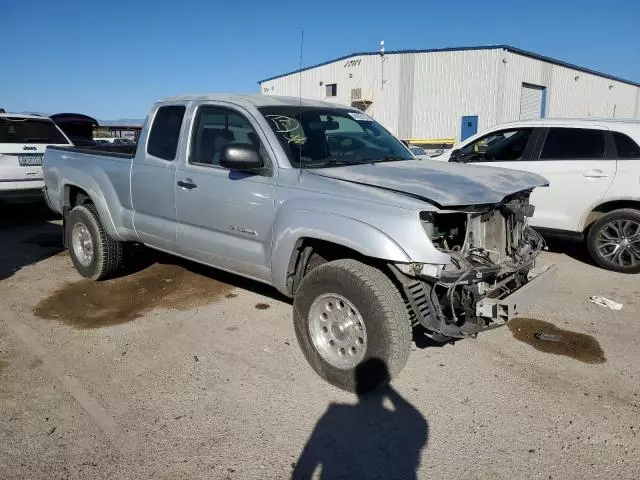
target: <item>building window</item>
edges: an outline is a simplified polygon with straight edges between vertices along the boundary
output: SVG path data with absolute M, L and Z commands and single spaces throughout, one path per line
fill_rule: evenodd
M 326 97 L 336 97 L 337 95 L 337 84 L 333 83 L 335 84 L 327 84 L 326 87 Z

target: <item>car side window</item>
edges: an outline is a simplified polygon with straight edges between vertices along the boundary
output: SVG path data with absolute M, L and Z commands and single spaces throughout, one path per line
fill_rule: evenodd
M 230 144 L 248 144 L 260 151 L 261 144 L 258 134 L 245 117 L 234 111 L 218 107 L 203 106 L 198 109 L 193 126 L 189 162 L 193 164 L 208 165 L 219 165 L 220 155 L 225 147 Z
M 182 123 L 186 109 L 184 105 L 170 105 L 158 108 L 152 124 L 147 145 L 147 153 L 155 157 L 169 161 L 173 161 L 176 155 Z
M 618 132 L 612 132 L 617 153 L 617 158 L 622 159 L 640 159 L 640 146 L 633 140 L 625 134 Z
M 496 131 L 486 135 L 460 149 L 460 160 L 463 162 L 485 162 L 508 161 L 517 161 L 521 159 L 533 132 L 533 128 L 522 128 Z
M 605 142 L 604 131 L 595 129 L 563 128 L 549 128 L 540 156 L 540 160 L 561 160 L 584 159 L 602 159 L 605 151 Z

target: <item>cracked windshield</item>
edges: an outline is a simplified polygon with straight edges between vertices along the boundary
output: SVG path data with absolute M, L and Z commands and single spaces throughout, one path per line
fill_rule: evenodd
M 265 116 L 287 155 L 292 166 L 310 168 L 394 161 L 410 160 L 415 158 L 402 144 L 385 129 L 366 114 L 343 109 L 282 107 L 260 108 L 261 113 Z

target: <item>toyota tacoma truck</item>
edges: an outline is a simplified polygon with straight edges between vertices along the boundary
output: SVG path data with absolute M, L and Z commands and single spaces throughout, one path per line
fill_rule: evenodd
M 101 152 L 98 148 L 48 147 L 44 156 L 45 196 L 50 207 L 64 216 L 64 239 L 76 270 L 83 276 L 97 281 L 118 274 L 127 244 L 134 242 L 269 284 L 293 300 L 293 323 L 298 342 L 311 367 L 329 383 L 349 391 L 367 391 L 385 383 L 402 370 L 408 357 L 413 327 L 439 342 L 476 336 L 479 332 L 505 324 L 553 288 L 556 268 L 533 269 L 544 242 L 527 224 L 535 209 L 528 201 L 533 189 L 548 185 L 540 175 L 505 169 L 417 160 L 400 141 L 362 111 L 327 103 L 275 96 L 210 95 L 173 97 L 152 105 L 135 152 Z M 386 368 L 355 375 L 357 367 L 373 357 Z

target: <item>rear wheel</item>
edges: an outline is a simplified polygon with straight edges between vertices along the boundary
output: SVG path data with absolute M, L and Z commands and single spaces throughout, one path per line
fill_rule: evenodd
M 95 280 L 105 279 L 117 272 L 123 262 L 123 256 L 122 243 L 113 239 L 107 235 L 101 223 L 95 206 L 91 204 L 85 204 L 74 207 L 69 214 L 65 223 L 66 227 L 66 243 L 69 248 L 72 261 L 76 269 L 83 277 Z
M 587 244 L 590 254 L 595 262 L 601 267 L 611 270 L 624 273 L 640 273 L 640 211 L 629 209 L 620 209 L 603 215 L 591 226 L 587 240 Z
M 351 259 L 343 259 L 320 265 L 303 278 L 294 298 L 294 327 L 299 344 L 309 364 L 325 380 L 342 389 L 353 392 L 364 393 L 385 384 L 403 369 L 410 349 L 411 325 L 401 294 L 388 277 L 380 270 Z

